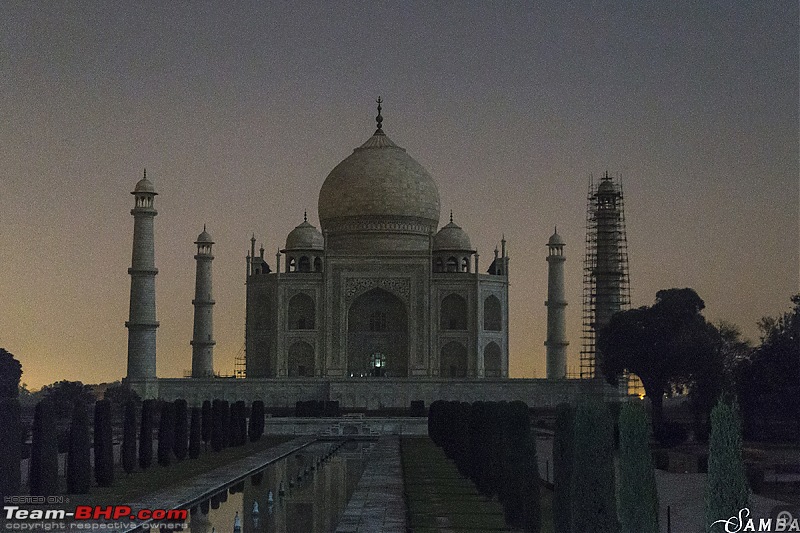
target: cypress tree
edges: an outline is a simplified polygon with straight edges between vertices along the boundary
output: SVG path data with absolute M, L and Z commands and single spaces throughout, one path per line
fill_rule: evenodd
M 572 531 L 583 533 L 617 533 L 619 529 L 615 491 L 613 447 L 613 424 L 607 406 L 596 398 L 592 403 L 583 402 L 577 406 L 574 418 L 574 453 L 571 488 Z
M 264 420 L 264 403 L 260 400 L 255 400 L 251 406 L 251 414 L 249 422 L 249 438 L 251 442 L 255 442 L 260 439 L 264 432 L 265 421 Z
M 143 470 L 149 468 L 152 463 L 153 433 L 154 426 L 155 400 L 151 399 L 147 399 L 142 402 L 141 420 L 139 438 L 139 467 Z
M 133 400 L 128 400 L 125 404 L 123 430 L 122 457 L 122 463 L 124 471 L 129 474 L 135 470 L 137 457 L 136 452 L 136 441 L 137 437 L 136 430 L 137 425 L 136 414 L 136 402 Z
M 709 441 L 708 475 L 705 496 L 705 521 L 707 530 L 713 532 L 724 531 L 724 524 L 717 524 L 712 528 L 711 523 L 738 515 L 740 510 L 748 505 L 748 491 L 745 468 L 742 457 L 742 436 L 737 404 L 731 405 L 719 399 L 711 414 L 711 433 Z
M 202 404 L 201 427 L 201 435 L 203 443 L 209 444 L 212 437 L 212 405 L 209 400 L 205 400 Z
M 168 402 L 163 402 L 161 406 L 159 427 L 157 455 L 158 455 L 158 463 L 162 466 L 169 466 L 173 458 L 175 419 L 174 414 L 174 407 L 172 403 Z
M 173 449 L 175 458 L 179 461 L 185 459 L 188 451 L 188 419 L 187 421 L 188 409 L 186 399 L 176 399 L 173 403 L 175 421 L 174 438 L 174 442 Z
M 34 496 L 50 496 L 58 493 L 58 457 L 55 415 L 49 401 L 43 400 L 36 404 L 33 423 L 31 453 L 29 464 L 30 469 L 29 478 L 30 494 Z
M 85 403 L 81 400 L 77 400 L 74 404 L 69 432 L 69 442 L 66 469 L 67 492 L 71 494 L 88 494 L 91 484 L 91 447 L 88 415 Z
M 0 403 L 0 428 L 6 428 L 0 432 L 0 499 L 5 496 L 16 495 L 20 494 L 21 478 L 21 466 L 22 444 L 21 439 L 22 427 L 20 413 L 20 405 L 17 398 L 1 398 Z
M 202 413 L 201 408 L 195 407 L 191 407 L 191 420 L 189 438 L 189 447 L 188 454 L 191 459 L 195 459 L 199 456 L 200 452 L 202 436 Z
M 230 405 L 227 400 L 222 400 L 221 404 L 222 422 L 222 444 L 223 448 L 231 447 L 231 439 L 232 435 L 231 428 L 231 418 Z
M 113 482 L 114 472 L 113 437 L 112 432 L 112 406 L 110 400 L 99 400 L 95 402 L 94 423 L 94 457 L 95 479 L 98 485 L 102 487 L 111 486 Z
M 221 451 L 224 446 L 224 412 L 223 414 L 224 408 L 222 400 L 218 399 L 215 399 L 212 404 L 211 445 L 213 451 L 217 452 Z
M 561 404 L 557 406 L 554 438 L 553 443 L 553 479 L 554 483 L 553 498 L 553 530 L 564 533 L 571 533 L 571 483 L 573 460 L 573 422 L 574 410 L 569 404 Z
M 629 401 L 623 406 L 619 415 L 620 444 L 619 449 L 619 516 L 622 533 L 658 533 L 658 498 L 653 464 L 649 446 L 650 431 L 646 413 L 641 403 Z
M 247 414 L 246 405 L 244 401 L 240 400 L 236 402 L 237 408 L 237 421 L 236 428 L 237 446 L 242 446 L 246 444 L 248 439 Z

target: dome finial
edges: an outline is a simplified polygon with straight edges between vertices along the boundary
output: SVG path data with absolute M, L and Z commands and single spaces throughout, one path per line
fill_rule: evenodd
M 206 231 L 206 224 L 204 223 L 203 233 L 204 232 Z
M 383 116 L 382 118 L 381 111 L 382 110 L 381 103 L 383 102 L 380 96 L 376 100 L 377 105 L 377 109 L 378 113 L 376 117 L 377 126 L 376 135 L 383 135 L 382 126 Z
M 453 211 L 451 208 L 450 213 L 450 223 L 453 223 Z
M 304 210 L 304 222 L 307 222 L 307 210 Z
M 143 173 L 143 179 L 146 179 L 146 168 L 144 168 Z

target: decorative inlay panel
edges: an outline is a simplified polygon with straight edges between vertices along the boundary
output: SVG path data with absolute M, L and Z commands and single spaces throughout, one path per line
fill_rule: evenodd
M 404 302 L 408 302 L 410 297 L 410 280 L 407 278 L 380 278 L 367 277 L 363 278 L 346 278 L 345 283 L 345 300 L 348 305 L 358 296 L 371 289 L 378 288 L 385 290 L 400 297 Z

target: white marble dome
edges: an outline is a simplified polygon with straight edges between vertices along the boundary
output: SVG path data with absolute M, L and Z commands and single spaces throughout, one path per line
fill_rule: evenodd
M 470 239 L 464 230 L 459 226 L 454 223 L 452 219 L 449 223 L 440 229 L 433 239 L 433 251 L 472 251 Z
M 324 238 L 317 228 L 304 219 L 303 223 L 294 228 L 288 235 L 286 241 L 286 250 L 320 250 L 324 249 Z
M 320 190 L 318 205 L 320 223 L 323 229 L 343 229 L 358 230 L 361 224 L 366 229 L 374 229 L 406 231 L 411 227 L 415 231 L 431 234 L 438 225 L 440 209 L 439 195 L 435 182 L 426 170 L 403 149 L 392 142 L 379 128 L 375 134 L 335 167 L 327 177 Z

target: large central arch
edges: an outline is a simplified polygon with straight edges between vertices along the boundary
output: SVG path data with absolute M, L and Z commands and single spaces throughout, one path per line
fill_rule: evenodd
M 347 347 L 348 375 L 358 377 L 365 376 L 407 377 L 409 365 L 408 316 L 405 304 L 394 294 L 379 288 L 375 288 L 361 295 L 353 301 L 348 311 L 348 328 Z

